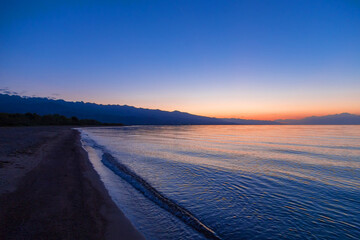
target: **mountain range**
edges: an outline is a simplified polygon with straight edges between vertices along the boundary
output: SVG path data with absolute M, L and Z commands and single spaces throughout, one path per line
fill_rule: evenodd
M 105 105 L 92 103 L 76 102 L 37 97 L 25 97 L 16 95 L 0 94 L 0 112 L 5 113 L 36 113 L 40 115 L 53 114 L 60 114 L 69 117 L 75 116 L 81 119 L 92 119 L 106 123 L 122 123 L 128 125 L 258 125 L 299 124 L 360 124 L 360 115 L 356 115 L 347 113 L 317 117 L 314 116 L 298 120 L 289 119 L 283 120 L 271 121 L 253 120 L 230 118 L 216 118 L 194 115 L 189 113 L 177 111 L 166 111 L 140 108 L 124 105 Z
M 291 119 L 281 120 L 277 120 L 275 121 L 283 124 L 302 125 L 359 125 L 360 123 L 360 115 L 358 115 L 347 113 L 342 113 L 340 114 L 329 115 L 323 116 L 312 116 L 297 120 Z

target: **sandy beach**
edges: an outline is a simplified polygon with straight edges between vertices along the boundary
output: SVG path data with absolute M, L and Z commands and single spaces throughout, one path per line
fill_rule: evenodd
M 79 133 L 69 127 L 15 127 L 11 128 L 0 128 L 0 239 L 143 239 L 143 237 L 132 225 L 111 199 L 88 159 L 87 154 L 81 146 Z

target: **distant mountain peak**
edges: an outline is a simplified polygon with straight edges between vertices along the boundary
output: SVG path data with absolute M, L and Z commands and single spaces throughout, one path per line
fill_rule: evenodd
M 343 113 L 336 114 L 321 116 L 313 116 L 295 120 L 293 119 L 278 120 L 276 121 L 281 122 L 285 124 L 307 125 L 359 125 L 360 123 L 360 115 L 352 114 L 345 112 Z

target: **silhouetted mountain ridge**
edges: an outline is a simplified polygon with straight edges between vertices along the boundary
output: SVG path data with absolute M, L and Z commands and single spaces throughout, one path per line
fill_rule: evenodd
M 75 116 L 80 119 L 93 119 L 105 123 L 122 123 L 128 125 L 219 125 L 263 125 L 286 124 L 304 125 L 315 124 L 360 124 L 360 115 L 345 113 L 318 117 L 314 116 L 298 120 L 291 119 L 272 121 L 253 120 L 230 118 L 216 118 L 194 115 L 189 113 L 177 111 L 166 111 L 141 108 L 125 105 L 107 105 L 83 102 L 76 102 L 66 101 L 61 99 L 57 100 L 48 98 L 32 97 L 23 97 L 16 95 L 0 94 L 0 112 L 7 113 L 35 113 L 40 115 L 57 114 L 63 115 L 67 117 Z
M 47 98 L 33 97 L 23 97 L 15 95 L 0 94 L 0 112 L 9 113 L 28 113 L 26 112 L 36 113 L 40 115 L 55 114 L 60 114 L 69 117 L 75 116 L 81 119 L 92 119 L 106 123 L 121 123 L 129 125 L 182 125 L 187 124 L 202 125 L 239 124 L 226 120 L 195 115 L 178 111 L 173 112 L 158 110 L 159 109 L 154 110 L 142 108 L 138 108 L 126 105 L 105 105 L 92 103 L 78 102 L 73 102 L 61 100 L 56 100 Z
M 360 125 L 360 115 L 358 115 L 347 113 L 339 113 L 341 114 L 337 114 L 322 116 L 314 116 L 308 117 L 301 119 L 296 120 L 292 119 L 276 120 L 276 121 L 284 124 L 301 125 Z

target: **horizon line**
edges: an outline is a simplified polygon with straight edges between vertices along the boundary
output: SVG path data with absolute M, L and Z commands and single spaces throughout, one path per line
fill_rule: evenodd
M 0 91 L 1 96 L 2 95 L 15 96 L 23 98 L 37 98 L 50 100 L 57 101 L 62 101 L 76 103 L 92 104 L 104 106 L 117 106 L 130 107 L 139 109 L 150 110 L 154 110 L 168 112 L 177 112 L 189 114 L 204 117 L 220 119 L 225 119 L 244 120 L 263 121 L 267 121 L 281 123 L 286 123 L 286 121 L 295 120 L 301 120 L 306 118 L 331 116 L 345 114 L 356 115 L 360 115 L 355 113 L 343 112 L 332 113 L 321 115 L 315 115 L 309 114 L 302 117 L 294 118 L 277 118 L 272 120 L 261 118 L 242 117 L 228 116 L 219 116 L 203 115 L 189 112 L 185 111 L 175 110 L 165 110 L 157 108 L 151 108 L 132 106 L 134 105 L 122 104 L 116 103 L 108 104 L 93 102 L 78 100 L 68 100 L 60 98 L 50 97 L 49 96 L 45 97 L 37 96 L 35 95 L 31 96 L 21 95 L 16 92 Z M 272 115 L 270 114 L 262 114 L 265 115 Z M 262 115 L 261 113 L 257 115 Z

